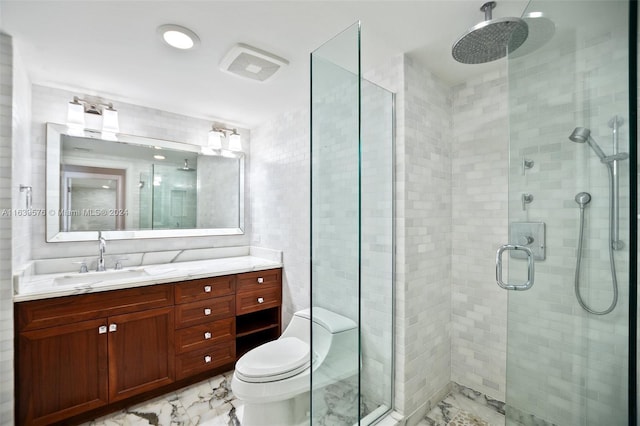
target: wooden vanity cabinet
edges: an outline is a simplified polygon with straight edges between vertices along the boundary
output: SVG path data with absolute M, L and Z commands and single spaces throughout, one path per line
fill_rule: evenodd
M 47 425 L 74 415 L 104 406 L 108 404 L 108 385 L 107 362 L 108 353 L 107 334 L 98 332 L 106 323 L 104 319 L 99 319 L 23 332 L 18 334 L 18 344 L 16 350 L 19 355 L 16 387 L 17 425 Z
M 232 364 L 235 360 L 235 295 L 236 275 L 225 276 L 188 281 L 175 284 L 176 306 L 176 352 L 177 378 L 182 379 L 226 365 Z
M 115 402 L 171 383 L 175 380 L 173 335 L 174 313 L 173 305 L 167 307 L 108 317 L 108 340 L 109 402 Z
M 172 382 L 174 378 L 173 333 L 173 289 L 171 285 L 158 285 L 144 289 L 139 288 L 18 303 L 16 307 L 18 369 L 16 381 L 19 424 L 47 425 Z
M 279 337 L 281 330 L 281 268 L 263 271 L 102 292 L 15 303 L 16 342 L 16 401 L 17 425 L 75 424 L 123 407 L 127 403 L 170 391 L 231 369 L 237 358 L 253 347 Z
M 238 276 L 236 295 L 236 353 L 237 359 L 251 349 L 266 342 L 277 339 L 281 335 L 282 269 L 269 270 L 247 273 Z

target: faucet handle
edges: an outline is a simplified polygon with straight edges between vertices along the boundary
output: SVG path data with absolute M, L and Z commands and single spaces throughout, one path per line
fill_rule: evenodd
M 116 270 L 121 270 L 123 266 L 122 263 L 123 260 L 128 260 L 128 258 L 126 257 L 121 258 L 115 259 L 115 263 L 114 268 Z
M 75 262 L 71 262 L 74 264 L 78 264 L 80 265 L 80 269 L 79 273 L 87 273 L 88 271 L 88 267 L 86 261 L 77 261 Z

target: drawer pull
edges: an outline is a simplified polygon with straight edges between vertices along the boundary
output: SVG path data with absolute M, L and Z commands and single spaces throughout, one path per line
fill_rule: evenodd
M 117 324 L 113 323 L 109 325 L 109 332 L 113 332 L 117 331 Z
M 260 297 L 258 299 L 257 297 L 257 302 L 261 304 L 262 303 L 264 303 L 264 298 Z
M 204 362 L 207 363 L 211 363 L 212 359 L 211 356 L 207 355 L 204 358 Z
M 210 332 L 205 332 L 204 335 L 204 339 L 207 340 L 212 338 L 212 333 Z
M 258 277 L 257 279 L 257 283 L 260 284 L 261 284 L 265 281 L 264 280 L 262 277 Z
M 209 308 L 205 308 L 204 311 L 204 315 L 206 316 L 211 315 L 211 309 Z
M 209 293 L 211 292 L 211 287 L 210 285 L 206 285 L 205 287 L 204 285 L 204 292 Z
M 101 334 L 107 333 L 107 326 L 103 326 L 105 325 L 101 326 L 100 326 L 98 330 L 100 335 Z

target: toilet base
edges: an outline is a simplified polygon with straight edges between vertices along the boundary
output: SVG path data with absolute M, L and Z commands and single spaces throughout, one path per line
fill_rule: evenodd
M 305 426 L 309 424 L 309 392 L 305 392 L 295 397 L 282 401 L 277 401 L 266 403 L 254 403 L 244 402 L 241 424 L 243 426 Z

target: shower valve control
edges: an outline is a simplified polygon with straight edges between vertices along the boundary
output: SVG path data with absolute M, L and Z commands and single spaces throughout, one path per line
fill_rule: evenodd
M 532 203 L 534 198 L 532 194 L 526 193 L 521 194 L 522 208 L 523 211 L 526 210 L 526 205 Z
M 539 261 L 545 259 L 545 223 L 541 222 L 512 222 L 510 225 L 510 244 L 516 244 L 525 246 L 531 250 L 534 260 Z M 522 259 L 527 259 L 527 254 L 520 250 L 511 250 L 509 253 L 511 258 Z
M 533 243 L 536 240 L 531 236 L 527 235 L 523 235 L 519 237 L 518 244 L 527 246 Z

